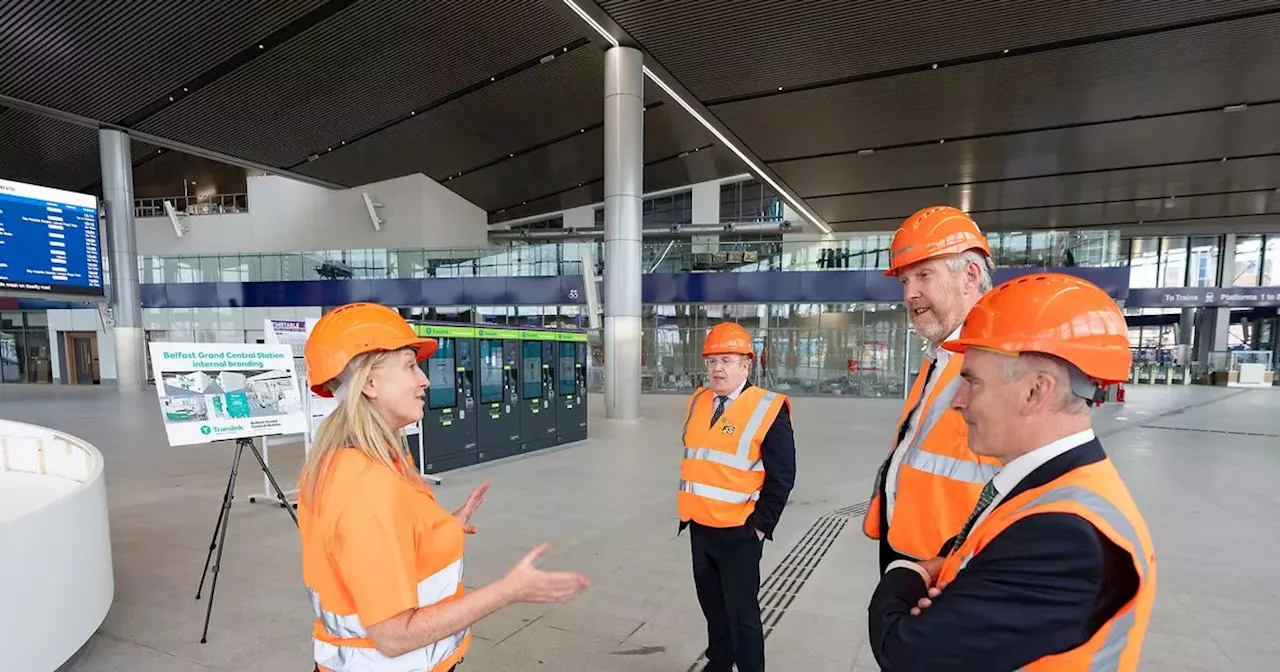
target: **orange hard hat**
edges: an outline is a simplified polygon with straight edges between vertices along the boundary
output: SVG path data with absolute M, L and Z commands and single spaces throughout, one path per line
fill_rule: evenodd
M 325 384 L 338 377 L 354 358 L 365 353 L 380 351 L 392 351 L 411 347 L 416 349 L 419 362 L 437 351 L 437 341 L 417 336 L 411 326 L 394 310 L 375 303 L 352 303 L 334 309 L 320 318 L 305 343 L 304 356 L 307 366 L 308 382 L 312 391 L 323 397 L 332 397 L 332 392 Z
M 733 322 L 722 322 L 711 328 L 705 339 L 702 353 L 703 357 L 722 354 L 738 354 L 754 358 L 754 351 L 750 334 L 740 325 Z
M 890 248 L 891 256 L 890 267 L 884 274 L 888 276 L 895 276 L 909 265 L 929 259 L 960 254 L 968 250 L 979 250 L 989 258 L 991 254 L 987 240 L 974 220 L 962 211 L 950 206 L 931 206 L 920 210 L 905 220 L 894 235 Z
M 966 318 L 958 339 L 943 343 L 943 347 L 954 352 L 962 352 L 969 347 L 983 348 L 1008 354 L 1035 353 L 1054 356 L 1072 365 L 1092 381 L 1106 385 L 1127 380 L 1132 357 L 1125 318 L 1115 301 L 1101 288 L 1079 277 L 1055 273 L 1043 273 L 1019 277 L 997 286 L 980 299 Z

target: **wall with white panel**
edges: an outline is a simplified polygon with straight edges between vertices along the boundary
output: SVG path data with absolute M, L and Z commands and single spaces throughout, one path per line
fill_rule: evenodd
M 281 308 L 209 308 L 143 309 L 143 326 L 149 340 L 176 342 L 219 343 L 252 343 L 264 338 L 263 323 L 265 319 L 282 319 L 295 320 L 321 317 L 321 307 L 285 307 Z M 68 372 L 64 370 L 65 336 L 66 332 L 93 332 L 97 334 L 99 375 L 103 385 L 115 385 L 117 377 L 113 331 L 104 328 L 97 309 L 52 309 L 47 311 L 53 379 L 56 384 L 69 382 Z
M 180 217 L 188 232 L 178 238 L 168 217 L 136 218 L 138 255 L 151 256 L 197 255 L 380 248 L 487 247 L 487 212 L 420 173 L 344 190 L 331 190 L 279 176 L 248 176 L 248 212 Z M 361 193 L 382 205 L 375 210 L 382 221 L 381 230 L 375 230 Z

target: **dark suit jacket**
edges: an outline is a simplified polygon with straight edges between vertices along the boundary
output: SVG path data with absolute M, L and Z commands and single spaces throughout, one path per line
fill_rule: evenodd
M 1102 625 L 1136 594 L 1139 582 L 1131 557 L 1081 517 L 1063 513 L 1036 514 L 1013 524 L 984 547 L 919 617 L 908 612 L 928 591 L 919 574 L 909 568 L 896 568 L 883 575 L 869 606 L 869 643 L 883 672 L 971 670 L 994 672 L 1013 670 L 1044 656 L 1075 649 L 1093 636 Z M 1032 472 L 996 507 L 1003 506 L 1021 492 L 1044 485 L 1070 471 L 1106 458 L 1101 445 L 1095 440 L 1064 452 Z
M 765 481 L 753 512 L 748 518 L 746 524 L 764 533 L 767 539 L 771 539 L 794 484 L 796 469 L 794 435 L 790 420 L 788 406 L 784 405 L 767 432 L 761 444 L 761 457 L 765 471 Z M 680 530 L 685 529 L 686 523 L 681 522 Z M 743 390 L 753 385 L 748 381 Z

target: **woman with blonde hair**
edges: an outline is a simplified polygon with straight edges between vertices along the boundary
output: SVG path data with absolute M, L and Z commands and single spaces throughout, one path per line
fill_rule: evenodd
M 423 417 L 423 398 L 429 382 L 418 363 L 436 351 L 436 341 L 416 336 L 411 326 L 396 312 L 378 304 L 356 303 L 334 309 L 318 321 L 305 346 L 309 385 L 317 394 L 338 399 L 337 409 L 320 425 L 300 478 L 298 514 L 304 577 L 316 616 L 313 633 L 316 668 L 334 672 L 445 672 L 454 668 L 468 651 L 473 623 L 516 602 L 561 602 L 570 600 L 590 584 L 578 573 L 541 571 L 533 565 L 547 545 L 535 547 L 502 579 L 469 593 L 463 590 L 464 534 L 475 532 L 468 522 L 483 498 L 488 483 L 480 485 L 452 515 L 441 507 L 415 468 L 399 430 Z

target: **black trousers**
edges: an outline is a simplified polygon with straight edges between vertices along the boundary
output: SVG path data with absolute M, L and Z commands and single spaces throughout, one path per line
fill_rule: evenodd
M 760 562 L 763 543 L 754 529 L 747 526 L 728 528 L 713 528 L 690 523 L 693 572 L 698 598 L 707 623 L 708 639 L 706 672 L 730 672 L 736 663 L 738 672 L 761 672 L 765 671 L 764 640 L 758 596 L 760 585 Z

